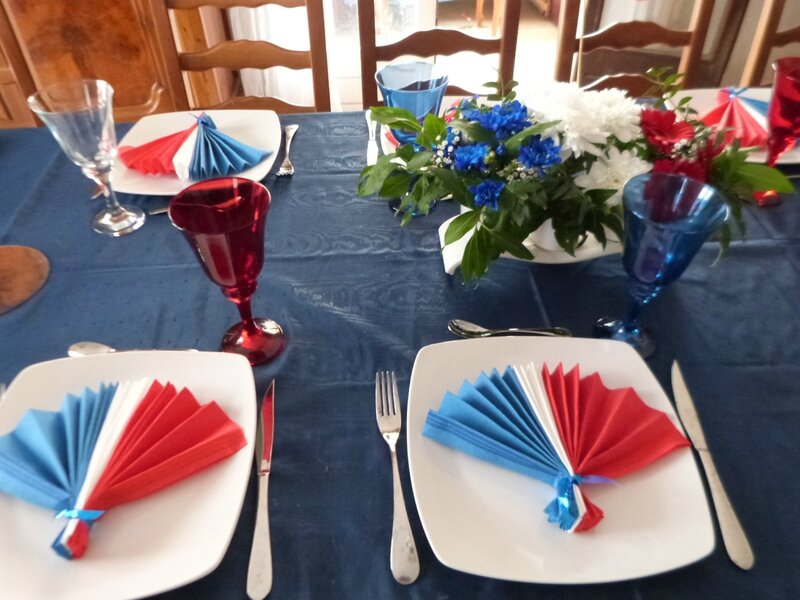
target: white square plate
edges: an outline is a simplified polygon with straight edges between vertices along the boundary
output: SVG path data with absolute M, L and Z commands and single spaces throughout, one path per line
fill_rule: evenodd
M 236 175 L 256 181 L 260 181 L 266 177 L 275 161 L 281 142 L 281 130 L 278 117 L 274 111 L 260 110 L 213 110 L 197 111 L 164 113 L 145 116 L 137 122 L 119 142 L 119 146 L 138 146 L 156 139 L 189 128 L 195 121 L 194 116 L 206 112 L 214 121 L 220 131 L 248 145 L 272 152 L 260 163 Z M 133 194 L 173 196 L 194 182 L 180 180 L 174 175 L 149 175 L 128 169 L 118 157 L 114 166 L 112 183 L 115 191 Z
M 720 88 L 699 88 L 683 90 L 676 95 L 676 102 L 682 98 L 687 96 L 691 97 L 690 106 L 697 111 L 699 118 L 718 105 L 716 98 Z M 771 88 L 748 88 L 743 95 L 757 100 L 769 102 L 772 94 Z M 777 164 L 795 164 L 800 163 L 800 147 L 796 146 L 792 149 L 785 153 L 777 160 Z M 755 150 L 748 155 L 748 162 L 765 164 L 767 159 L 767 150 Z M 766 116 L 760 114 L 755 110 L 748 111 L 764 129 L 768 131 L 768 126 Z
M 240 514 L 252 463 L 256 405 L 253 373 L 246 359 L 238 355 L 208 352 L 142 351 L 60 359 L 36 364 L 24 369 L 11 384 L 0 406 L 0 435 L 10 432 L 29 408 L 57 410 L 67 392 L 78 393 L 86 386 L 96 388 L 99 383 L 151 377 L 190 389 L 202 405 L 214 399 L 233 421 L 241 426 L 248 443 L 233 456 L 178 483 L 142 499 L 113 508 L 93 527 L 89 547 L 83 558 L 70 561 L 60 557 L 49 547 L 66 522 L 55 519 L 52 512 L 0 493 L 0 587 L 3 597 L 19 600 L 47 598 L 51 600 L 107 600 L 147 596 L 184 585 L 213 571 L 225 554 Z
M 474 381 L 482 371 L 501 370 L 510 364 L 545 363 L 552 368 L 561 361 L 567 369 L 579 363 L 583 375 L 597 371 L 610 388 L 632 386 L 646 404 L 666 413 L 677 425 L 678 421 L 670 402 L 645 363 L 633 349 L 622 342 L 572 338 L 501 337 L 447 342 L 426 346 L 418 352 L 411 378 L 408 406 L 408 453 L 414 496 L 426 535 L 437 558 L 448 567 L 482 576 L 523 582 L 573 584 L 608 582 L 643 577 L 681 567 L 707 556 L 715 546 L 714 529 L 702 482 L 690 448 L 679 449 L 638 472 L 621 478 L 617 484 L 583 485 L 588 497 L 605 512 L 605 518 L 591 531 L 570 535 L 547 521 L 544 508 L 556 495 L 553 487 L 468 456 L 421 436 L 428 410 L 438 408 L 446 391 L 456 392 L 464 380 Z

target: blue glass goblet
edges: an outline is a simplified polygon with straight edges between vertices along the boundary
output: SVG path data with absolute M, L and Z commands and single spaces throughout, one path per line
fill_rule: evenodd
M 438 115 L 448 82 L 448 77 L 442 73 L 438 67 L 432 63 L 416 61 L 388 65 L 377 72 L 375 78 L 382 95 L 383 101 L 386 106 L 406 109 L 413 114 L 421 124 L 428 113 Z M 417 138 L 417 133 L 392 128 L 392 133 L 398 142 L 402 144 L 412 143 Z
M 714 188 L 697 180 L 680 175 L 661 173 L 648 173 L 632 178 L 625 186 L 623 192 L 623 204 L 625 216 L 625 241 L 623 253 L 623 264 L 629 277 L 628 285 L 631 301 L 629 312 L 624 319 L 601 318 L 595 325 L 595 336 L 624 341 L 631 345 L 644 357 L 650 356 L 656 349 L 652 337 L 639 325 L 643 308 L 655 299 L 663 288 L 681 275 L 710 234 L 727 218 L 729 212 L 724 196 Z

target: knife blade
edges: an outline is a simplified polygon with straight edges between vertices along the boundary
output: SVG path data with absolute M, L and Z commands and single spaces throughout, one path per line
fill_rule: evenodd
M 268 479 L 270 474 L 274 432 L 274 399 L 275 381 L 271 380 L 263 398 L 258 420 L 254 454 L 256 471 L 258 478 L 258 500 L 254 533 L 247 578 L 247 595 L 252 600 L 262 600 L 270 593 L 272 585 L 272 569 L 271 546 L 268 513 Z
M 672 367 L 672 388 L 679 417 L 689 437 L 701 460 L 707 479 L 726 551 L 733 563 L 745 571 L 753 567 L 755 559 L 751 546 L 730 502 L 717 471 L 710 452 L 707 446 L 705 436 L 696 409 L 676 360 Z
M 378 148 L 375 133 L 375 123 L 371 118 L 371 110 L 365 111 L 365 116 L 367 123 L 369 135 L 367 150 L 367 165 L 375 165 L 378 159 Z

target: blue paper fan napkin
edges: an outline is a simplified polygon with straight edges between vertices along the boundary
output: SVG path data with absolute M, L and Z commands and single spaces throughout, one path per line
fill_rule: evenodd
M 198 181 L 213 177 L 225 176 L 241 172 L 259 163 L 272 153 L 271 151 L 258 149 L 243 143 L 221 132 L 217 127 L 211 117 L 204 113 L 198 119 L 197 137 L 191 162 L 189 168 L 189 176 L 191 180 Z

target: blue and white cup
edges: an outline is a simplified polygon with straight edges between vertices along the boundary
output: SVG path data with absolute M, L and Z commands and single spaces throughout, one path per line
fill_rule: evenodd
M 375 78 L 386 106 L 407 109 L 422 123 L 426 115 L 430 113 L 438 115 L 448 83 L 448 76 L 435 64 L 421 61 L 390 64 L 377 72 Z M 392 133 L 400 144 L 412 143 L 416 138 L 417 133 L 401 130 L 391 129 Z

